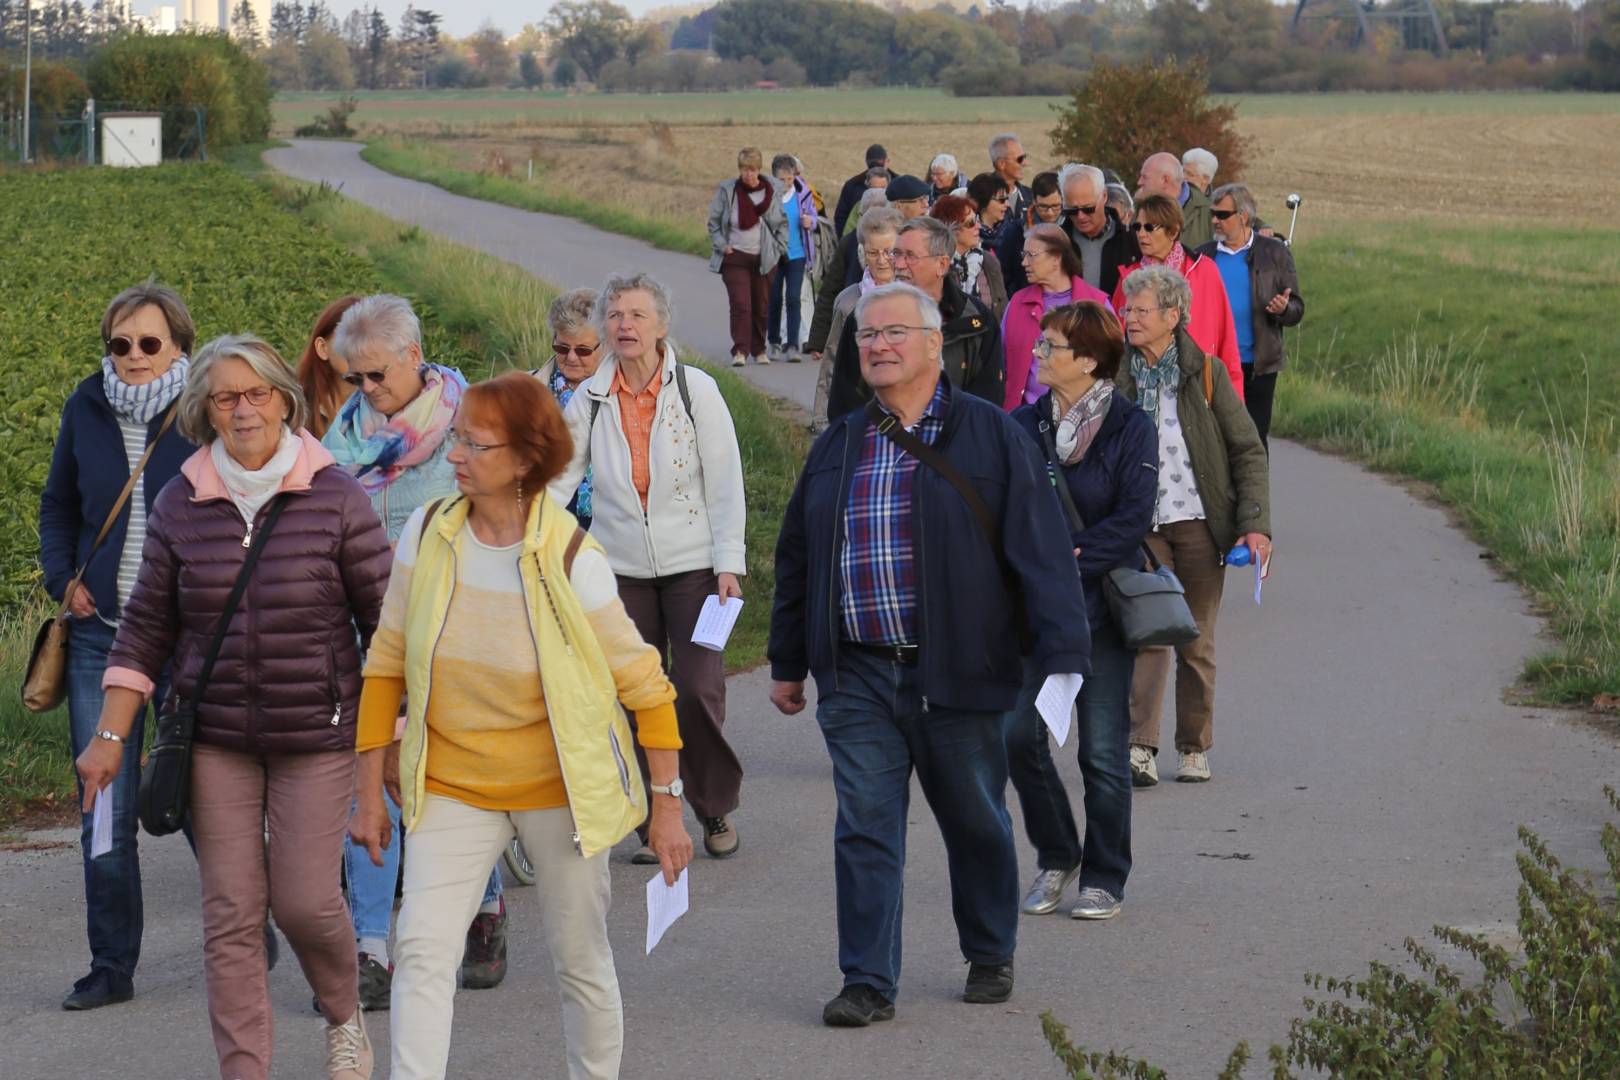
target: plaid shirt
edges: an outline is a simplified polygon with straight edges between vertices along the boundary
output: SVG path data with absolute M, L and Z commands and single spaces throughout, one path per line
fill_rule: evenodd
M 869 644 L 916 644 L 917 575 L 914 559 L 911 509 L 913 480 L 919 462 L 868 424 L 844 514 L 845 539 L 839 558 L 843 632 L 847 640 Z M 941 432 L 950 398 L 950 383 L 943 376 L 921 419 L 909 430 L 926 444 L 933 445 Z

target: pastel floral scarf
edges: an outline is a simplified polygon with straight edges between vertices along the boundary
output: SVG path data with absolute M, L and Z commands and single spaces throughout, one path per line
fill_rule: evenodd
M 115 413 L 124 420 L 141 423 L 149 423 L 173 403 L 184 389 L 189 373 L 190 359 L 182 354 L 162 375 L 150 382 L 136 385 L 128 384 L 118 376 L 112 356 L 104 356 L 102 364 L 104 392 Z
M 430 459 L 444 442 L 467 384 L 459 370 L 435 364 L 425 364 L 421 372 L 424 384 L 420 394 L 391 418 L 372 407 L 363 392 L 357 391 L 346 401 L 323 442 L 336 459 L 355 475 L 368 495 L 377 495 L 405 471 Z

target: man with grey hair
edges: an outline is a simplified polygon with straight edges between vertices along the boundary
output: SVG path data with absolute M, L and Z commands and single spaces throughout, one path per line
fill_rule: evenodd
M 1108 204 L 1106 177 L 1100 169 L 1091 165 L 1070 162 L 1059 171 L 1059 184 L 1064 206 L 1061 226 L 1080 257 L 1084 281 L 1111 296 L 1118 283 L 1121 268 L 1132 264 L 1140 258 L 1138 245 L 1128 226 Z
M 999 403 L 1003 400 L 1005 375 L 998 322 L 980 300 L 966 293 L 957 283 L 950 268 L 957 241 L 947 225 L 932 217 L 911 218 L 900 225 L 893 259 L 897 278 L 918 288 L 938 307 L 942 317 L 943 356 L 946 374 L 951 383 L 974 395 Z M 871 393 L 863 380 L 855 342 L 856 320 L 847 320 L 836 352 L 827 414 L 830 420 L 861 406 Z
M 1031 189 L 1022 182 L 1028 160 L 1028 156 L 1016 135 L 1012 133 L 1000 133 L 989 139 L 988 154 L 993 171 L 1007 183 L 1009 197 L 1007 216 L 1008 220 L 1017 220 L 1028 207 L 1033 198 Z
M 1184 152 L 1181 159 L 1185 181 L 1190 185 L 1208 194 L 1211 190 L 1214 178 L 1219 168 L 1218 158 L 1210 151 L 1201 147 L 1195 147 Z
M 975 399 L 942 376 L 946 323 L 932 298 L 911 284 L 895 283 L 868 291 L 855 308 L 857 358 L 873 401 L 837 419 L 813 446 L 784 517 L 776 552 L 776 582 L 769 647 L 773 705 L 789 716 L 805 709 L 805 675 L 814 674 L 820 692 L 816 715 L 831 759 L 838 810 L 834 841 L 841 992 L 824 1007 L 825 1025 L 856 1028 L 893 1018 L 898 983 L 909 789 L 914 770 L 945 842 L 961 956 L 970 964 L 962 1000 L 975 1004 L 1003 1003 L 1012 994 L 1019 899 L 1015 848 L 1005 798 L 1008 768 L 1000 717 L 1016 703 L 1022 652 L 1043 675 L 1089 674 L 1090 642 L 1082 589 L 1059 504 L 1035 445 L 995 404 Z
M 1148 157 L 1142 165 L 1138 179 L 1138 200 L 1145 194 L 1162 194 L 1177 201 L 1183 212 L 1183 228 L 1179 238 L 1183 246 L 1190 251 L 1208 242 L 1213 236 L 1211 222 L 1209 197 L 1200 189 L 1186 182 L 1181 162 L 1170 152 L 1158 152 Z

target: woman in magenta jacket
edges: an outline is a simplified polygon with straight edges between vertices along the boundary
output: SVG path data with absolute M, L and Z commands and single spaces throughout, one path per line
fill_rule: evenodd
M 1048 312 L 1077 301 L 1096 301 L 1112 312 L 1114 308 L 1106 294 L 1083 281 L 1080 257 L 1060 227 L 1049 223 L 1034 226 L 1026 232 L 1021 262 L 1030 284 L 1012 294 L 1000 324 L 1006 373 L 1004 410 L 1009 411 L 1039 401 L 1046 389 L 1038 379 L 1039 362 L 1033 353 L 1041 332 L 1041 321 Z

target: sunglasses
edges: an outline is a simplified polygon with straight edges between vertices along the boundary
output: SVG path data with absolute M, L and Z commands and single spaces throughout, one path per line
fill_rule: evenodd
M 1028 157 L 1028 153 L 1022 154 L 1013 159 L 1017 164 L 1022 165 L 1027 163 Z
M 567 356 L 571 351 L 576 358 L 586 359 L 600 348 L 600 343 L 593 346 L 576 345 L 571 348 L 565 344 L 553 341 L 552 347 L 555 354 L 560 357 Z
M 1149 234 L 1162 230 L 1164 226 L 1155 223 L 1147 222 L 1132 222 L 1129 228 L 1132 233 L 1145 232 Z
M 1237 214 L 1237 210 L 1212 210 L 1211 215 L 1216 220 L 1225 221 Z
M 1079 215 L 1090 216 L 1096 212 L 1098 208 L 1098 204 L 1090 204 L 1092 205 L 1065 207 L 1062 211 L 1064 215 L 1071 218 Z
M 155 336 L 144 336 L 134 339 L 124 336 L 117 336 L 105 342 L 109 351 L 114 356 L 121 358 L 128 356 L 134 348 L 138 347 L 145 356 L 156 356 L 162 351 L 165 339 Z
M 1009 202 L 1010 198 L 1007 193 L 1004 193 L 993 196 L 991 201 L 1005 204 Z
M 391 367 L 375 371 L 367 372 L 353 371 L 346 373 L 342 376 L 343 381 L 354 387 L 363 389 L 366 382 L 371 382 L 381 386 L 392 369 Z

